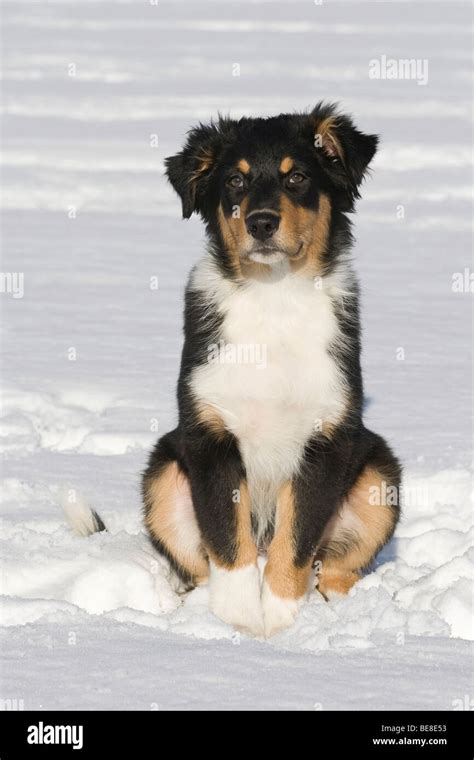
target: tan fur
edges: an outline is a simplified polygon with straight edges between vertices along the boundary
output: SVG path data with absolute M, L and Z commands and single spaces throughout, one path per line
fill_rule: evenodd
M 251 168 L 250 165 L 246 159 L 242 159 L 238 162 L 237 167 L 237 169 L 242 173 L 246 175 L 250 172 Z
M 344 153 L 340 142 L 337 136 L 337 119 L 333 116 L 329 116 L 315 125 L 315 138 L 320 136 L 321 146 L 330 156 L 336 156 L 343 160 L 344 160 Z
M 371 503 L 371 489 L 376 488 L 381 494 L 384 479 L 381 474 L 371 467 L 366 467 L 353 487 L 338 513 L 330 522 L 325 531 L 317 558 L 321 563 L 318 586 L 322 594 L 332 590 L 345 594 L 360 577 L 360 570 L 368 566 L 375 555 L 384 544 L 392 531 L 395 518 L 394 512 L 389 506 Z
M 190 511 L 189 519 L 193 520 L 191 495 L 187 478 L 179 468 L 177 462 L 171 462 L 163 469 L 159 476 L 155 478 L 148 484 L 145 501 L 149 508 L 145 517 L 145 521 L 151 535 L 161 541 L 167 549 L 190 575 L 194 577 L 197 583 L 203 582 L 208 577 L 208 563 L 202 550 L 196 546 L 196 542 L 183 540 L 182 532 L 185 528 L 182 514 L 177 514 L 177 505 L 179 499 L 187 501 L 186 508 Z M 191 536 L 195 535 L 195 526 L 191 526 Z
M 339 428 L 347 414 L 349 405 L 349 400 L 345 398 L 345 407 L 341 414 L 337 420 L 329 421 L 325 420 L 322 424 L 321 429 L 321 434 L 326 438 L 331 440 Z
M 251 506 L 249 493 L 247 484 L 242 480 L 239 490 L 240 501 L 236 503 L 232 502 L 232 493 L 229 494 L 229 504 L 218 505 L 223 509 L 235 509 L 236 515 L 236 532 L 235 559 L 232 564 L 225 563 L 209 549 L 209 555 L 216 564 L 229 570 L 233 570 L 247 566 L 251 564 L 255 564 L 257 560 L 257 548 L 252 536 L 251 515 Z
M 323 267 L 322 258 L 326 248 L 328 238 L 331 215 L 331 205 L 329 197 L 323 193 L 320 197 L 319 206 L 317 211 L 295 205 L 283 193 L 280 201 L 281 219 L 278 236 L 284 246 L 294 249 L 299 243 L 303 243 L 300 254 L 290 259 L 292 270 L 313 276 L 323 273 Z
M 191 187 L 191 194 L 194 200 L 196 193 L 196 187 L 199 180 L 212 166 L 214 158 L 211 152 L 203 149 L 200 154 L 196 157 L 198 162 L 197 167 L 191 174 L 188 180 Z
M 327 195 L 321 194 L 319 202 L 319 207 L 316 213 L 316 222 L 313 228 L 312 238 L 306 254 L 307 262 L 307 266 L 304 272 L 310 271 L 318 274 L 322 272 L 322 258 L 325 252 L 329 235 L 329 231 L 331 218 L 331 202 Z
M 331 205 L 329 197 L 323 193 L 320 197 L 319 207 L 316 211 L 296 205 L 283 193 L 280 199 L 280 209 L 281 221 L 274 241 L 289 251 L 295 251 L 294 255 L 289 257 L 292 271 L 311 277 L 324 274 L 323 256 L 326 250 L 331 217 Z M 241 257 L 242 251 L 246 250 L 250 238 L 245 221 L 249 201 L 245 197 L 241 204 L 239 217 L 226 216 L 220 204 L 218 211 L 218 218 L 223 240 L 230 255 L 235 275 L 239 278 L 258 278 L 267 274 L 270 269 L 269 265 L 252 261 Z
M 270 265 L 263 263 L 255 262 L 248 259 L 242 259 L 240 263 L 240 268 L 241 274 L 244 279 L 265 280 L 268 276 L 270 269 Z
M 322 570 L 318 577 L 318 591 L 327 599 L 331 592 L 337 593 L 342 595 L 346 595 L 357 581 L 360 580 L 360 574 L 355 572 L 349 571 L 344 575 L 337 571 L 332 572 L 330 568 Z
M 232 264 L 236 275 L 241 276 L 241 262 L 239 253 L 243 247 L 248 235 L 246 227 L 245 220 L 248 204 L 248 199 L 244 198 L 240 206 L 240 214 L 237 219 L 232 216 L 226 217 L 221 204 L 218 211 L 218 219 L 224 243 L 231 257 Z
M 258 263 L 241 257 L 241 252 L 250 236 L 247 230 L 245 221 L 248 205 L 248 199 L 244 198 L 240 206 L 240 217 L 236 218 L 232 216 L 226 217 L 220 204 L 218 211 L 219 223 L 224 243 L 231 257 L 231 262 L 237 279 L 258 278 L 269 272 L 269 266 L 262 263 Z
M 197 409 L 197 417 L 200 423 L 204 425 L 215 437 L 222 438 L 226 435 L 227 430 L 221 417 L 216 409 L 210 404 L 199 402 Z
M 265 569 L 265 577 L 273 593 L 281 598 L 298 599 L 307 593 L 311 571 L 311 561 L 302 568 L 296 567 L 294 559 L 294 530 L 295 508 L 293 488 L 290 482 L 286 482 L 280 489 L 277 500 L 276 529 L 274 537 L 268 549 L 268 559 Z
M 197 167 L 194 171 L 189 178 L 189 182 L 194 186 L 201 176 L 208 171 L 211 167 L 213 163 L 213 156 L 210 150 L 202 150 L 197 159 L 198 163 Z
M 280 173 L 286 174 L 291 171 L 294 165 L 294 162 L 292 158 L 288 156 L 287 156 L 282 159 L 279 169 Z

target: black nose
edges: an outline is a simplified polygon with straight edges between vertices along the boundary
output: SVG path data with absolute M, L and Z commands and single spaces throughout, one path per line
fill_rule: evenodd
M 269 238 L 275 233 L 279 226 L 279 217 L 275 214 L 267 212 L 253 212 L 246 220 L 247 230 L 254 238 L 263 242 Z

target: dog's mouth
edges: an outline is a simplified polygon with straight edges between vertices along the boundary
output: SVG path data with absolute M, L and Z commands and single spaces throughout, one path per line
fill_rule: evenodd
M 274 245 L 261 245 L 257 248 L 251 250 L 247 255 L 247 259 L 256 263 L 261 263 L 269 265 L 278 263 L 286 259 L 294 261 L 304 256 L 303 245 L 302 241 L 294 252 Z

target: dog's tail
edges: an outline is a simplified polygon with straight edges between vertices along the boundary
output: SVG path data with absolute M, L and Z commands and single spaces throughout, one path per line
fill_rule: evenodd
M 74 500 L 63 496 L 62 500 L 62 504 L 67 520 L 76 536 L 87 537 L 95 533 L 99 533 L 107 530 L 106 526 L 97 512 L 80 496 L 75 494 Z

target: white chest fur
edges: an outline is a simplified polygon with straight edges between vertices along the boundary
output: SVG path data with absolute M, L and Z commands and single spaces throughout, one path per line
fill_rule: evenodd
M 259 513 L 271 511 L 277 487 L 297 471 L 306 441 L 325 423 L 337 422 L 345 407 L 346 389 L 344 379 L 328 349 L 340 338 L 330 289 L 291 273 L 275 278 L 271 282 L 251 281 L 239 287 L 223 279 L 206 262 L 194 272 L 194 285 L 215 302 L 223 317 L 221 340 L 217 346 L 209 347 L 209 362 L 195 370 L 191 378 L 191 385 L 194 396 L 217 411 L 227 427 L 237 438 L 247 472 L 254 510 Z M 266 523 L 268 515 L 261 522 Z

